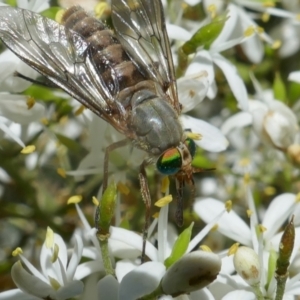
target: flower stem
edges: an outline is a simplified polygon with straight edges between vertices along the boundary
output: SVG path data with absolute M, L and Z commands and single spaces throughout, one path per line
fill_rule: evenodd
M 103 264 L 105 271 L 106 275 L 110 275 L 114 276 L 115 274 L 114 270 L 112 266 L 109 252 L 108 245 L 108 239 L 109 235 L 106 236 L 97 234 L 99 235 L 97 235 L 100 245 L 100 247 L 102 255 Z

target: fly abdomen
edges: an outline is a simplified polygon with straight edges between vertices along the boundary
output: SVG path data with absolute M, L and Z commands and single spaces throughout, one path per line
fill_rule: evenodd
M 117 64 L 121 64 L 123 62 L 128 61 L 128 57 L 126 53 L 122 47 L 121 44 L 113 44 L 108 46 L 104 49 L 100 51 L 97 51 L 93 57 L 95 62 L 97 63 L 98 69 L 99 67 L 101 73 L 107 70 L 107 68 L 115 67 Z
M 84 37 L 89 46 L 94 62 L 99 72 L 106 84 L 111 94 L 115 95 L 124 89 L 134 85 L 145 79 L 135 65 L 130 59 L 114 34 L 112 30 L 108 29 L 104 24 L 95 18 L 92 17 L 79 6 L 74 6 L 67 10 L 64 14 L 62 19 L 62 23 L 67 29 L 75 31 Z
M 102 75 L 102 77 L 110 83 L 109 87 L 110 89 L 114 87 L 114 83 L 116 79 L 118 83 L 118 90 L 122 91 L 124 89 L 135 85 L 139 82 L 143 81 L 145 79 L 135 66 L 133 62 L 129 61 L 125 61 L 121 63 L 112 68 L 107 69 Z M 113 92 L 113 90 L 110 91 Z

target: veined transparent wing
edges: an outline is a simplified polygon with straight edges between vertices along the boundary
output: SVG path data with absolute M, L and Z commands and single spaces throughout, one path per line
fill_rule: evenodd
M 104 81 L 98 73 L 91 56 L 87 42 L 77 33 L 68 29 L 52 20 L 30 11 L 11 7 L 1 7 L 0 12 L 0 38 L 8 48 L 14 52 L 17 56 L 50 80 L 99 116 L 104 119 L 122 132 L 122 127 L 126 132 L 125 117 L 125 112 L 117 101 L 115 101 Z
M 163 8 L 160 0 L 112 0 L 112 18 L 115 30 L 118 38 L 128 54 L 139 69 L 144 75 L 159 83 L 165 92 L 169 97 L 169 101 L 178 113 L 180 113 L 180 104 L 178 100 L 176 81 L 170 46 L 166 30 Z

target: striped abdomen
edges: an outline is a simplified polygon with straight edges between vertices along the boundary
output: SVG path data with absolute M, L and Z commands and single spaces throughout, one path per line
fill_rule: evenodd
M 62 23 L 65 27 L 78 33 L 83 36 L 90 46 L 91 51 L 95 64 L 112 95 L 117 95 L 115 94 L 124 89 L 135 85 L 139 82 L 145 80 L 145 79 L 128 56 L 113 32 L 114 31 L 108 29 L 102 22 L 91 16 L 80 7 L 74 6 L 67 10 L 64 14 L 62 19 Z

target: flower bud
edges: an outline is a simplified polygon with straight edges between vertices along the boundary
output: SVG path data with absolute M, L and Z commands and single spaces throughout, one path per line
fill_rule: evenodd
M 206 286 L 215 280 L 221 268 L 221 261 L 218 255 L 211 252 L 199 251 L 195 251 L 184 256 L 176 262 L 168 269 L 163 278 L 161 282 L 161 287 L 165 295 L 171 295 L 174 297 L 185 293 L 189 293 L 202 288 Z
M 235 268 L 238 274 L 251 286 L 252 286 L 256 284 L 260 281 L 261 274 L 260 269 L 260 265 L 258 256 L 253 249 L 243 246 L 238 248 L 234 256 L 234 260 L 233 260 Z
M 300 166 L 300 145 L 298 144 L 293 144 L 288 147 L 287 152 L 288 156 L 292 163 L 293 163 L 298 166 Z

